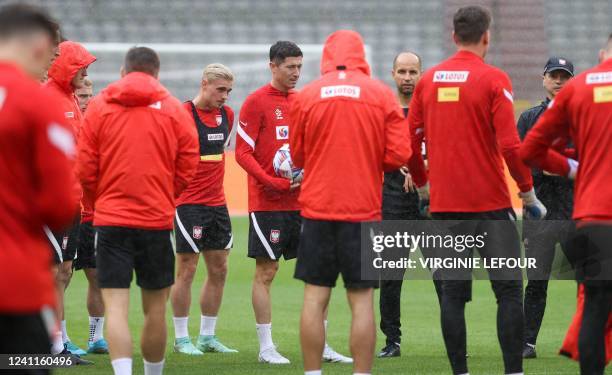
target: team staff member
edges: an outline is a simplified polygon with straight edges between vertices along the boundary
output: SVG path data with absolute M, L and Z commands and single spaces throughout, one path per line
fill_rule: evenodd
M 74 137 L 60 109 L 61 100 L 47 90 L 43 90 L 39 83 L 49 66 L 58 43 L 58 26 L 43 9 L 22 4 L 13 4 L 0 7 L 0 182 L 0 242 L 2 246 L 0 253 L 0 353 L 40 354 L 49 353 L 51 329 L 55 324 L 52 309 L 56 303 L 53 275 L 51 271 L 51 257 L 42 228 L 44 223 L 54 230 L 60 230 L 71 222 L 76 212 L 77 201 L 71 188 L 74 178 L 72 167 L 75 154 Z M 23 371 L 26 373 L 49 373 L 48 370 Z
M 528 221 L 523 221 L 523 235 L 526 257 L 536 258 L 537 269 L 527 268 L 527 275 L 529 280 L 525 290 L 524 304 L 525 320 L 525 344 L 523 350 L 523 358 L 536 358 L 536 352 L 535 347 L 538 334 L 543 319 L 546 303 L 548 282 L 557 242 L 565 251 L 568 229 L 558 221 L 570 221 L 573 208 L 573 182 L 564 177 L 556 176 L 538 169 L 532 169 L 535 192 L 547 209 L 546 220 L 556 220 L 552 224 L 545 221 L 538 222 Z M 543 85 L 547 95 L 546 99 L 538 105 L 527 110 L 520 115 L 517 125 L 519 136 L 523 141 L 528 132 L 535 124 L 559 91 L 574 74 L 573 64 L 567 59 L 562 57 L 550 57 L 545 66 L 543 76 Z M 566 151 L 573 151 L 564 145 L 558 144 Z
M 541 218 L 546 214 L 545 209 L 535 196 L 530 171 L 521 161 L 518 154 L 520 143 L 514 121 L 512 89 L 509 77 L 502 71 L 485 63 L 484 58 L 489 47 L 491 17 L 489 11 L 479 6 L 470 6 L 458 9 L 453 18 L 453 38 L 458 50 L 455 55 L 427 71 L 416 87 L 411 106 L 409 121 L 413 149 L 419 149 L 424 136 L 427 144 L 429 175 L 419 153 L 413 153 L 409 167 L 424 204 L 429 200 L 429 178 L 431 182 L 431 199 L 429 209 L 435 219 L 466 220 L 481 220 L 474 229 L 490 229 L 488 247 L 479 250 L 482 257 L 520 257 L 520 245 L 518 235 L 512 223 L 490 224 L 490 220 L 514 220 L 514 214 L 505 178 L 502 159 L 506 161 L 511 174 L 519 187 L 526 218 Z M 506 374 L 522 373 L 523 318 L 521 270 L 507 274 L 510 280 L 502 280 L 491 274 L 492 287 L 498 302 L 498 332 Z M 465 303 L 471 298 L 471 270 L 463 270 L 460 279 L 442 280 L 441 316 L 442 330 L 449 359 L 454 374 L 468 374 L 466 351 Z M 445 278 L 454 277 L 454 271 L 441 270 Z
M 418 220 L 422 218 L 419 212 L 418 203 L 418 195 L 412 185 L 411 176 L 405 170 L 395 170 L 384 174 L 382 206 L 382 220 Z M 380 287 L 380 327 L 386 338 L 385 346 L 378 355 L 378 357 L 393 357 L 400 356 L 401 330 L 400 312 L 401 300 L 401 291 L 403 280 L 381 280 Z M 404 117 L 408 116 L 409 107 L 415 87 L 422 74 L 422 63 L 420 57 L 415 53 L 407 51 L 398 54 L 394 59 L 391 74 L 396 86 L 396 92 Z M 404 189 L 407 182 L 408 189 Z
M 215 335 L 217 317 L 221 304 L 227 271 L 227 260 L 233 240 L 230 217 L 227 209 L 223 185 L 225 166 L 225 148 L 228 143 L 234 119 L 234 111 L 225 104 L 233 85 L 234 77 L 230 69 L 221 64 L 210 64 L 204 70 L 198 95 L 191 101 L 184 103 L 184 108 L 194 117 L 192 122 L 198 133 L 200 161 L 194 178 L 177 200 L 175 223 L 177 266 L 177 280 L 171 290 L 171 299 L 174 316 L 175 338 L 174 351 L 181 353 L 200 356 L 205 352 L 215 352 L 228 353 L 237 351 L 227 347 L 220 342 Z M 191 299 L 191 286 L 201 252 L 207 266 L 207 278 L 201 290 L 200 299 L 201 316 L 200 323 L 200 333 L 195 347 L 191 342 L 188 332 L 188 318 Z
M 272 82 L 260 88 L 248 96 L 241 109 L 236 141 L 236 161 L 248 173 L 249 211 L 250 219 L 248 256 L 254 258 L 256 263 L 252 294 L 252 300 L 260 348 L 259 361 L 274 364 L 286 364 L 290 361 L 278 353 L 272 340 L 271 329 L 271 306 L 270 287 L 279 266 L 278 261 L 282 255 L 287 261 L 296 257 L 301 223 L 297 198 L 299 194 L 299 181 L 291 181 L 275 175 L 272 163 L 276 151 L 289 141 L 290 126 L 289 111 L 302 65 L 302 51 L 295 43 L 288 41 L 279 41 L 270 47 L 270 68 L 272 75 Z M 326 362 L 349 362 L 353 360 L 339 354 L 326 345 L 324 355 Z
M 308 85 L 296 97 L 291 110 L 293 125 L 290 135 L 290 148 L 294 164 L 304 168 L 304 181 L 300 197 L 301 213 L 304 218 L 295 273 L 295 278 L 305 281 L 304 302 L 301 316 L 300 333 L 305 372 L 312 375 L 321 374 L 321 355 L 325 344 L 324 318 L 331 292 L 339 275 L 342 274 L 352 314 L 350 346 L 354 361 L 354 373 L 367 374 L 371 372 L 376 334 L 373 306 L 373 289 L 379 282 L 361 280 L 360 242 L 361 222 L 381 219 L 382 187 L 379 179 L 384 171 L 397 170 L 410 156 L 409 138 L 405 121 L 391 90 L 383 84 L 370 78 L 370 69 L 365 59 L 364 45 L 360 35 L 354 31 L 340 30 L 330 35 L 325 43 L 321 64 L 322 77 Z
M 612 224 L 612 155 L 610 151 L 612 145 L 612 33 L 600 55 L 600 64 L 584 72 L 568 82 L 551 103 L 548 109 L 528 134 L 521 148 L 522 158 L 534 167 L 562 176 L 576 179 L 573 218 L 577 221 L 576 254 L 579 258 L 576 264 L 577 278 L 584 284 L 585 298 L 582 325 L 579 336 L 579 353 L 581 374 L 604 374 L 606 361 L 604 332 L 612 307 Z M 559 139 L 564 140 L 572 138 L 579 155 L 580 164 L 557 151 L 554 145 Z
M 88 66 L 96 60 L 81 44 L 71 41 L 65 41 L 59 44 L 59 56 L 55 59 L 48 72 L 48 80 L 45 86 L 61 98 L 61 110 L 65 116 L 65 120 L 72 128 L 75 139 L 78 136 L 83 118 L 75 93 L 77 89 L 83 88 Z M 65 231 L 54 233 L 46 231 L 51 245 L 55 251 L 55 260 L 58 265 L 56 280 L 58 296 L 58 318 L 61 322 L 61 334 L 54 340 L 53 353 L 60 353 L 64 347 L 73 354 L 83 355 L 87 353 L 71 342 L 67 332 L 64 315 L 63 298 L 72 276 L 73 261 L 77 252 L 80 215 L 77 215 L 72 226 Z M 79 184 L 75 183 L 75 194 L 80 198 L 82 193 Z
M 176 199 L 192 179 L 198 163 L 197 133 L 192 120 L 179 101 L 171 95 L 158 81 L 160 62 L 156 52 L 146 47 L 134 47 L 127 52 L 120 80 L 111 84 L 90 102 L 81 134 L 77 164 L 85 200 L 94 203 L 94 218 L 97 276 L 105 308 L 107 338 L 112 365 L 116 375 L 132 374 L 132 347 L 130 330 L 128 326 L 129 288 L 135 270 L 137 284 L 141 289 L 144 317 L 144 325 L 141 335 L 141 348 L 144 361 L 145 374 L 162 374 L 167 333 L 165 318 L 166 304 L 170 288 L 174 281 L 174 256 L 172 244 L 172 230 Z

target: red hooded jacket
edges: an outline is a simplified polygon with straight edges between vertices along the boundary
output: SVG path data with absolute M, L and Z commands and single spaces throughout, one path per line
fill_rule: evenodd
M 72 132 L 64 122 L 59 106 L 59 100 L 47 90 L 43 90 L 39 83 L 26 76 L 22 70 L 11 64 L 0 63 L 0 283 L 0 313 L 35 313 L 43 307 L 55 305 L 55 291 L 53 277 L 51 273 L 51 253 L 42 229 L 44 223 L 54 230 L 60 230 L 71 221 L 75 214 L 77 201 L 69 188 L 73 182 L 72 164 L 75 148 Z
M 82 129 L 77 160 L 79 175 L 84 191 L 84 199 L 88 202 L 95 202 L 94 226 L 116 226 L 157 230 L 172 229 L 176 199 L 194 176 L 199 159 L 198 136 L 191 117 L 176 98 L 172 97 L 156 78 L 144 73 L 132 72 L 110 85 L 90 102 Z
M 392 91 L 384 84 L 371 78 L 361 36 L 354 31 L 340 30 L 330 35 L 325 43 L 321 65 L 322 77 L 308 85 L 296 95 L 291 110 L 290 149 L 294 165 L 304 168 L 304 178 L 299 199 L 302 216 L 312 219 L 356 222 L 381 219 L 382 172 L 396 170 L 407 161 L 411 153 L 407 122 L 400 111 L 400 107 Z
M 81 44 L 71 41 L 66 41 L 59 44 L 59 52 L 60 54 L 51 66 L 48 72 L 48 80 L 45 86 L 60 98 L 59 107 L 65 118 L 65 123 L 71 126 L 72 130 L 77 141 L 83 118 L 77 99 L 74 93 L 75 89 L 72 85 L 72 81 L 80 69 L 86 68 L 97 59 L 85 49 Z M 93 217 L 92 209 L 83 207 L 81 213 L 85 221 L 91 221 Z M 82 190 L 76 178 L 75 180 L 74 192 L 80 200 L 82 194 Z

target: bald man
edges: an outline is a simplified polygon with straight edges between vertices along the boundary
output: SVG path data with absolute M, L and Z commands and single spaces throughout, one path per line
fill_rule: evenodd
M 405 168 L 391 172 L 386 172 L 384 176 L 382 212 L 383 220 L 420 220 L 424 218 L 419 214 L 418 202 L 418 196 L 412 184 L 410 175 Z M 402 284 L 401 280 L 381 280 L 380 291 L 380 308 L 381 318 L 380 327 L 386 338 L 386 345 L 377 356 L 384 358 L 400 356 L 401 329 L 400 314 L 400 298 Z M 422 74 L 422 67 L 421 58 L 414 52 L 405 51 L 400 53 L 395 57 L 391 74 L 396 86 L 396 92 L 405 117 L 408 116 L 409 107 L 413 92 Z

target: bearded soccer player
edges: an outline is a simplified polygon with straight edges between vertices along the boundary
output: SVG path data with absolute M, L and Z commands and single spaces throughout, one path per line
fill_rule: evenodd
M 84 87 L 84 80 L 87 75 L 87 67 L 97 59 L 78 43 L 70 41 L 65 41 L 59 44 L 59 56 L 55 59 L 48 72 L 47 88 L 62 98 L 61 110 L 63 111 L 67 123 L 71 125 L 77 143 L 83 117 L 75 94 L 76 90 Z M 78 245 L 79 226 L 81 215 L 77 215 L 71 228 L 61 233 L 56 233 L 46 230 L 47 236 L 54 251 L 56 264 L 58 264 L 58 270 L 56 278 L 58 293 L 58 316 L 61 321 L 61 332 L 54 341 L 52 353 L 60 353 L 64 347 L 73 354 L 83 355 L 87 353 L 71 342 L 66 330 L 66 321 L 64 317 L 63 296 L 72 276 L 73 261 L 75 257 Z M 76 183 L 74 187 L 75 193 L 79 198 L 82 194 L 80 185 Z
M 382 213 L 383 220 L 418 220 L 422 218 L 419 212 L 418 203 L 418 196 L 412 184 L 411 176 L 405 168 L 385 173 L 383 186 Z M 380 327 L 386 338 L 385 346 L 377 356 L 381 357 L 395 357 L 400 356 L 401 330 L 400 314 L 402 280 L 381 280 L 380 287 Z M 391 74 L 396 86 L 396 94 L 399 100 L 404 116 L 408 116 L 409 107 L 414 89 L 422 74 L 422 65 L 420 57 L 412 52 L 406 51 L 400 53 L 395 57 Z
M 231 353 L 236 351 L 225 346 L 217 339 L 215 332 L 218 314 L 221 304 L 227 271 L 227 260 L 233 241 L 230 218 L 226 204 L 223 183 L 225 168 L 225 148 L 228 144 L 234 120 L 234 111 L 225 104 L 232 89 L 234 77 L 230 69 L 221 64 L 210 64 L 204 70 L 198 95 L 192 100 L 184 103 L 184 107 L 193 116 L 193 125 L 198 131 L 200 160 L 195 177 L 177 200 L 175 220 L 176 249 L 178 266 L 176 281 L 171 290 L 171 299 L 174 316 L 175 338 L 174 348 L 176 352 L 192 355 L 201 355 L 205 352 Z M 200 294 L 200 334 L 194 347 L 188 333 L 188 318 L 191 301 L 191 287 L 200 255 L 204 258 L 207 270 L 207 277 Z
M 42 228 L 44 223 L 53 230 L 61 230 L 74 219 L 78 200 L 71 189 L 74 178 L 72 167 L 75 154 L 74 136 L 61 111 L 61 99 L 47 90 L 42 89 L 39 83 L 49 66 L 58 44 L 58 26 L 43 9 L 21 4 L 0 7 L 0 182 L 0 241 L 2 245 L 0 251 L 0 353 L 41 354 L 50 352 L 50 337 L 55 325 L 53 307 L 57 304 L 51 265 L 51 257 Z M 48 370 L 26 370 L 22 373 L 31 374 L 47 374 Z
M 479 6 L 469 6 L 458 9 L 453 18 L 453 38 L 458 50 L 456 54 L 425 73 L 416 88 L 411 104 L 409 123 L 413 149 L 419 149 L 425 138 L 428 152 L 428 173 L 420 153 L 413 153 L 408 165 L 424 206 L 428 205 L 433 218 L 444 220 L 473 220 L 465 234 L 488 232 L 487 241 L 479 251 L 482 258 L 500 257 L 520 258 L 520 242 L 514 223 L 515 218 L 505 177 L 503 161 L 507 164 L 511 175 L 518 185 L 523 203 L 524 219 L 540 219 L 546 215 L 546 209 L 535 196 L 530 170 L 518 156 L 520 142 L 515 125 L 511 82 L 507 74 L 483 61 L 489 47 L 491 17 L 489 11 Z M 519 374 L 523 373 L 522 362 L 523 330 L 522 275 L 519 269 L 488 270 L 498 306 L 497 328 L 506 374 Z M 471 268 L 459 269 L 442 269 L 442 277 L 441 324 L 448 357 L 454 374 L 467 374 L 465 305 L 471 298 Z M 431 201 L 429 197 L 429 180 L 431 184 Z
M 575 180 L 575 195 L 573 217 L 577 222 L 576 238 L 572 242 L 573 252 L 576 257 L 576 278 L 584 285 L 585 295 L 583 318 L 578 341 L 581 374 L 597 375 L 604 374 L 606 362 L 605 328 L 612 311 L 612 155 L 612 59 L 612 33 L 604 49 L 600 51 L 600 64 L 584 72 L 568 82 L 551 103 L 548 109 L 528 134 L 521 148 L 521 157 L 534 167 Z M 579 153 L 580 163 L 560 153 L 555 145 L 561 140 L 572 139 Z
M 546 171 L 532 168 L 532 173 L 536 194 L 547 208 L 547 214 L 544 221 L 523 221 L 523 235 L 526 258 L 536 258 L 537 269 L 528 268 L 526 273 L 529 280 L 525 290 L 524 304 L 525 320 L 525 343 L 523 351 L 523 358 L 536 358 L 536 341 L 544 315 L 546 305 L 548 282 L 554 258 L 557 242 L 566 252 L 568 236 L 572 230 L 571 216 L 573 208 L 573 181 L 561 176 L 555 176 Z M 562 57 L 552 57 L 546 63 L 542 79 L 544 88 L 546 92 L 546 99 L 538 105 L 523 112 L 519 118 L 517 126 L 520 138 L 523 140 L 547 108 L 549 104 L 574 74 L 573 64 L 567 59 Z M 562 151 L 572 156 L 575 152 L 574 148 L 566 144 L 559 143 L 557 147 Z
M 393 93 L 386 85 L 370 78 L 370 69 L 365 59 L 365 52 L 362 37 L 354 31 L 340 30 L 330 35 L 326 41 L 321 62 L 322 77 L 308 85 L 297 95 L 291 110 L 293 125 L 290 148 L 295 166 L 304 168 L 305 179 L 300 197 L 303 224 L 294 277 L 305 282 L 304 299 L 300 327 L 300 336 L 305 374 L 321 375 L 321 357 L 325 342 L 324 317 L 331 293 L 341 273 L 352 314 L 350 342 L 351 353 L 354 358 L 353 374 L 370 374 L 372 366 L 376 333 L 373 306 L 373 290 L 378 284 L 378 280 L 361 280 L 361 222 L 381 220 L 382 187 L 380 179 L 384 171 L 397 170 L 410 156 L 409 134 Z
M 84 193 L 84 201 L 92 203 L 96 236 L 95 244 L 97 277 L 104 301 L 107 338 L 112 367 L 116 375 L 128 375 L 132 373 L 132 345 L 128 319 L 130 288 L 134 272 L 141 291 L 145 325 L 140 336 L 145 375 L 160 375 L 163 370 L 167 331 L 165 316 L 170 287 L 174 281 L 174 256 L 172 236 L 175 201 L 192 179 L 198 163 L 197 133 L 193 121 L 180 103 L 157 80 L 161 62 L 156 52 L 147 47 L 134 47 L 127 52 L 120 80 L 111 84 L 92 100 L 89 106 L 79 142 L 77 165 Z
M 300 207 L 297 199 L 299 194 L 299 181 L 293 181 L 276 176 L 272 164 L 274 156 L 278 149 L 289 142 L 290 123 L 288 118 L 290 105 L 295 93 L 294 89 L 299 78 L 302 65 L 302 51 L 295 43 L 288 41 L 279 41 L 270 47 L 270 60 L 269 65 L 272 75 L 272 81 L 249 95 L 241 108 L 236 141 L 236 161 L 248 173 L 249 213 L 250 218 L 248 256 L 255 259 L 255 272 L 252 291 L 252 300 L 260 348 L 258 361 L 273 364 L 287 364 L 291 362 L 277 351 L 272 339 L 271 328 L 271 301 L 270 288 L 279 266 L 278 260 L 283 256 L 287 261 L 296 257 L 301 224 Z M 349 362 L 352 360 L 337 353 L 326 344 L 324 359 L 330 362 Z

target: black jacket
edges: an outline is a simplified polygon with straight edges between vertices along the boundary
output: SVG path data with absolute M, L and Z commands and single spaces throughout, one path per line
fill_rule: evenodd
M 565 177 L 544 175 L 543 171 L 536 169 L 532 169 L 532 173 L 534 182 L 534 188 L 537 196 L 547 208 L 548 212 L 546 219 L 557 220 L 563 220 L 571 218 L 573 207 L 573 182 Z M 518 122 L 518 132 L 521 140 L 523 140 L 528 132 L 536 123 L 539 118 L 547 108 L 550 102 L 548 98 L 538 105 L 527 110 L 520 115 Z

